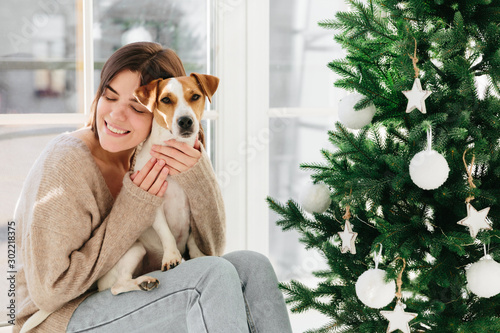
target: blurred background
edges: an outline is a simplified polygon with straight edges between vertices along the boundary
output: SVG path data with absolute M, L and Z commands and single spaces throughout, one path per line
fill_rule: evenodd
M 222 16 L 244 11 L 249 0 L 167 0 L 163 1 L 107 0 L 89 2 L 81 0 L 11 0 L 2 2 L 0 13 L 0 148 L 2 162 L 0 166 L 0 253 L 6 253 L 7 223 L 12 217 L 23 182 L 31 166 L 49 140 L 61 133 L 81 127 L 87 116 L 85 98 L 93 94 L 84 91 L 97 86 L 101 68 L 107 58 L 120 47 L 133 41 L 154 41 L 175 50 L 183 61 L 187 72 L 219 74 L 221 59 L 217 59 L 221 41 L 217 39 L 219 29 L 232 29 L 228 26 L 219 27 L 217 20 Z M 346 93 L 333 87 L 336 77 L 327 67 L 328 62 L 343 56 L 342 50 L 333 42 L 333 32 L 318 28 L 317 21 L 334 18 L 336 12 L 347 9 L 342 2 L 325 0 L 268 0 L 269 21 L 263 30 L 267 34 L 269 58 L 265 64 L 269 79 L 268 123 L 269 137 L 264 142 L 268 156 L 267 180 L 268 195 L 282 202 L 292 198 L 298 201 L 303 190 L 310 183 L 309 174 L 299 169 L 300 162 L 321 162 L 320 148 L 330 148 L 327 133 L 335 124 L 337 103 Z M 320 269 L 325 263 L 317 253 L 305 250 L 295 232 L 284 232 L 274 224 L 278 216 L 268 211 L 267 254 L 273 263 L 280 281 L 299 280 L 306 284 L 314 282 L 311 272 Z M 220 166 L 216 164 L 217 148 L 225 144 L 217 141 L 220 128 L 216 103 L 211 106 L 213 116 L 206 117 L 203 124 L 208 135 L 208 147 L 216 171 Z M 309 328 L 317 327 L 326 320 L 317 312 L 291 316 L 295 332 L 302 332 Z M 93 84 L 85 83 L 84 66 L 89 66 L 88 59 L 92 59 Z M 92 44 L 92 57 L 85 56 L 84 43 L 89 33 Z M 243 190 L 252 193 L 252 187 L 263 186 L 258 183 L 248 183 Z M 6 321 L 5 306 L 0 306 L 0 322 Z M 7 295 L 3 291 L 0 295 L 0 304 L 8 304 Z M 0 290 L 6 290 L 7 281 L 0 278 Z M 238 39 L 245 39 L 245 32 L 234 31 Z M 226 206 L 232 207 L 231 196 L 225 196 Z M 0 262 L 0 267 L 6 268 L 6 254 Z M 233 110 L 230 112 L 251 112 L 248 110 Z

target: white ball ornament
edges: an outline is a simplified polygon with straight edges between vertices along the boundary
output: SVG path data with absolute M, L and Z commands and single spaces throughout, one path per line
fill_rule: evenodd
M 312 214 L 315 213 L 323 213 L 327 210 L 331 203 L 330 191 L 327 185 L 318 183 L 310 185 L 301 195 L 301 205 L 303 209 Z
M 347 96 L 340 100 L 339 105 L 338 111 L 338 115 L 340 122 L 350 129 L 360 129 L 369 124 L 370 124 L 376 111 L 375 105 L 371 102 L 368 106 L 361 110 L 355 111 L 354 106 L 360 101 L 366 97 L 358 93 L 354 93 Z
M 409 170 L 412 181 L 418 186 L 423 189 L 428 190 L 438 189 L 447 179 L 450 170 L 447 162 L 445 158 L 435 150 L 424 150 L 415 155 L 410 162 Z
M 378 309 L 386 306 L 391 303 L 395 296 L 396 288 L 395 281 L 385 282 L 386 272 L 383 270 L 375 268 L 376 269 L 370 269 L 364 272 L 358 279 L 355 285 L 356 294 L 360 301 L 369 307 Z
M 493 260 L 491 256 L 486 255 L 477 262 L 471 265 L 466 271 L 466 276 L 469 290 L 476 295 L 480 297 L 489 298 L 500 293 L 500 264 Z

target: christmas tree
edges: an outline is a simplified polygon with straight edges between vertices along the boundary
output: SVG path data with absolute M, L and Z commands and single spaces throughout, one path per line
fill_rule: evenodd
M 297 229 L 306 248 L 320 252 L 328 264 L 328 269 L 312 272 L 320 281 L 312 288 L 295 281 L 280 284 L 294 313 L 315 309 L 332 319 L 325 327 L 311 328 L 310 332 L 475 332 L 500 332 L 500 119 L 500 0 L 384 0 L 358 1 L 350 0 L 350 12 L 339 12 L 334 19 L 318 22 L 322 27 L 335 30 L 335 40 L 346 50 L 346 58 L 329 62 L 328 67 L 342 77 L 334 85 L 353 93 L 339 104 L 339 121 L 328 135 L 332 146 L 321 151 L 325 161 L 320 163 L 302 164 L 301 168 L 312 173 L 313 190 L 305 202 L 280 203 L 268 197 L 269 207 L 281 216 L 277 222 L 284 230 Z

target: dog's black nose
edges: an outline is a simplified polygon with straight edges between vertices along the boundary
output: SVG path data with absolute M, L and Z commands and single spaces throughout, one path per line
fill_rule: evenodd
M 184 117 L 180 117 L 177 122 L 181 129 L 187 130 L 190 129 L 193 123 L 193 122 L 192 118 L 187 116 L 182 116 Z

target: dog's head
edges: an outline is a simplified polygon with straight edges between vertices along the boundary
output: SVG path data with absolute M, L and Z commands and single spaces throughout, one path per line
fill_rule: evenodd
M 218 86 L 219 80 L 216 76 L 193 73 L 190 76 L 178 77 L 166 79 L 158 79 L 138 88 L 135 92 L 136 99 L 150 111 L 153 113 L 155 121 L 163 128 L 171 132 L 173 137 L 181 139 L 188 139 L 200 134 L 200 140 L 204 145 L 202 132 L 201 121 L 205 105 L 205 96 L 210 101 Z

